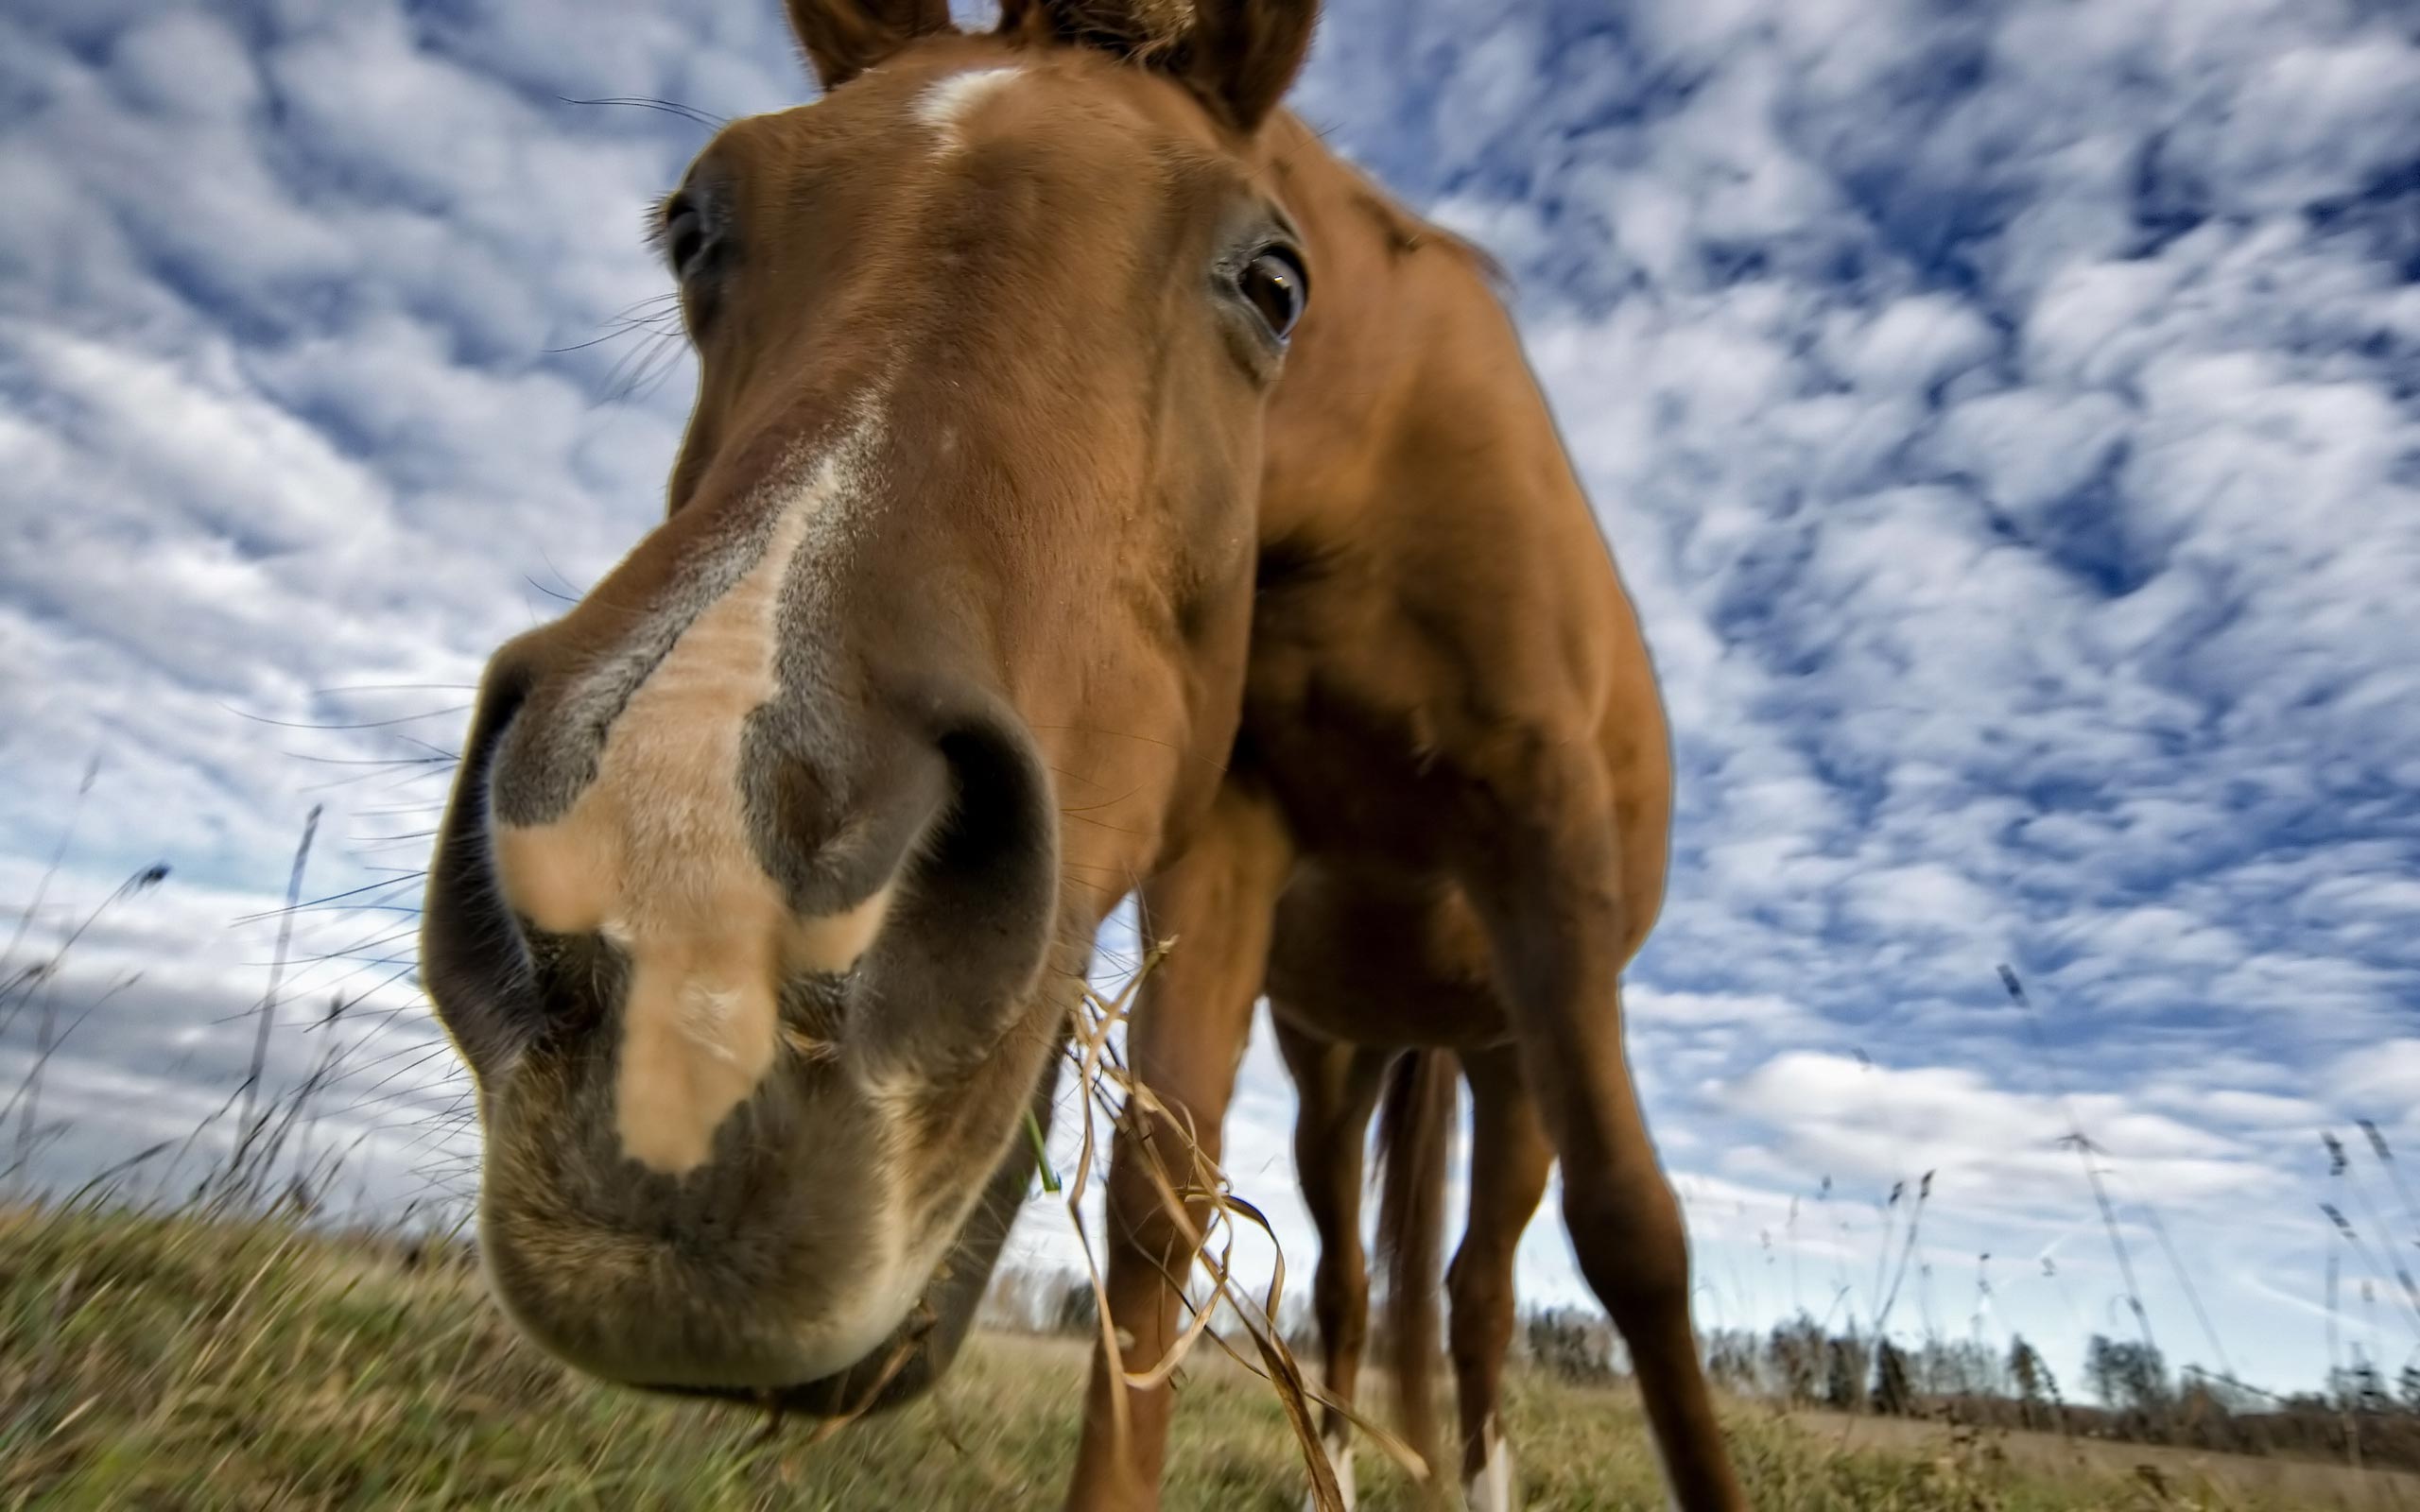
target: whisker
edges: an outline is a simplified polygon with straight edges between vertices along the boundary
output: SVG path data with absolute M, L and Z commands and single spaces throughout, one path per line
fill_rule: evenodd
M 400 691 L 416 691 L 475 692 L 477 687 L 475 683 L 364 683 L 356 684 L 336 685 L 309 690 L 313 697 L 331 696 L 352 693 Z
M 678 102 L 650 97 L 622 96 L 585 98 L 557 95 L 560 102 L 571 105 L 616 105 L 648 110 L 675 116 L 712 130 L 720 129 L 728 121 L 700 109 Z
M 300 751 L 286 751 L 282 753 L 292 759 L 325 765 L 388 768 L 454 763 L 458 761 L 458 755 L 447 754 L 440 756 L 383 758 L 348 758 L 319 756 Z
M 588 340 L 568 345 L 541 349 L 545 354 L 562 354 L 590 349 L 639 331 L 666 332 L 667 321 L 677 322 L 680 315 L 678 292 L 667 292 L 639 301 L 615 314 L 604 333 Z
M 219 706 L 241 718 L 256 723 L 279 728 L 320 730 L 342 730 L 389 728 L 466 712 L 473 706 L 464 704 L 388 719 L 350 722 L 288 721 L 251 713 L 221 701 Z
M 295 905 L 292 909 L 282 907 L 240 916 L 230 922 L 233 926 L 240 926 L 283 917 L 289 913 L 320 909 L 372 890 L 396 886 L 414 878 L 426 875 L 424 868 L 403 876 L 368 884 Z

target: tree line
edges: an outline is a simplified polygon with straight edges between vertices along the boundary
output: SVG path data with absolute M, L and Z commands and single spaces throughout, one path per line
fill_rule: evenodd
M 2063 1383 L 2036 1348 L 2020 1334 L 2000 1347 L 1977 1337 L 1902 1340 L 1826 1328 L 1804 1314 L 1762 1332 L 1728 1328 L 1700 1336 L 1709 1373 L 1724 1390 L 1801 1409 L 1932 1418 L 1977 1426 L 2038 1431 L 2233 1452 L 2297 1454 L 2375 1467 L 2420 1469 L 2420 1357 L 2391 1374 L 2364 1358 L 2332 1371 L 2323 1390 L 2277 1396 L 2190 1365 L 2173 1369 L 2152 1343 L 2097 1334 L 2088 1341 L 2080 1383 Z M 1629 1376 L 1627 1352 L 1604 1314 L 1581 1306 L 1525 1308 L 1512 1347 L 1515 1363 L 1580 1386 L 1613 1385 Z M 1098 1317 L 1092 1280 L 1080 1274 L 1005 1266 L 986 1298 L 984 1320 L 990 1327 L 1021 1332 L 1096 1336 Z M 1317 1334 L 1305 1299 L 1288 1297 L 1277 1321 L 1290 1347 L 1307 1364 L 1317 1358 Z

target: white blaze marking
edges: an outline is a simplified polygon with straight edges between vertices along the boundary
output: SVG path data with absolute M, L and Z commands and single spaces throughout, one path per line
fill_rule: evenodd
M 495 826 L 497 873 L 510 904 L 539 929 L 560 933 L 600 932 L 631 958 L 617 1070 L 616 1123 L 626 1155 L 652 1168 L 678 1176 L 704 1162 L 719 1124 L 753 1091 L 775 1059 L 780 984 L 796 974 L 849 970 L 877 934 L 890 900 L 886 887 L 840 915 L 799 920 L 755 856 L 741 782 L 747 716 L 778 696 L 783 590 L 801 549 L 844 531 L 875 421 L 871 414 L 780 500 L 759 560 L 689 624 L 611 726 L 594 780 L 562 817 L 540 826 Z
M 1496 1418 L 1491 1414 L 1482 1430 L 1483 1459 L 1481 1467 L 1465 1486 L 1466 1501 L 1471 1512 L 1516 1512 L 1517 1481 L 1512 1452 L 1502 1436 Z
M 958 128 L 974 110 L 1024 73 L 1020 66 L 1005 65 L 965 71 L 946 77 L 926 89 L 913 105 L 913 113 L 924 124 L 941 133 L 944 147 L 953 148 L 963 144 Z
M 1357 1503 L 1353 1451 L 1345 1431 L 1339 1430 L 1322 1436 L 1322 1446 L 1337 1482 L 1345 1512 L 1353 1512 Z M 1304 1512 L 1322 1512 L 1315 1489 L 1306 1493 L 1303 1505 Z

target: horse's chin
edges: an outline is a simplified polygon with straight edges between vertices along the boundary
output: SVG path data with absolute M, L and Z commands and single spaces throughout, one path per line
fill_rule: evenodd
M 741 1402 L 784 1413 L 821 1418 L 852 1418 L 904 1406 L 929 1391 L 946 1374 L 972 1329 L 1005 1240 L 1025 1197 L 1035 1166 L 1031 1145 L 1020 1139 L 1010 1145 L 959 1230 L 902 1318 L 882 1340 L 851 1366 L 828 1375 L 786 1385 L 739 1387 L 686 1384 L 646 1385 L 642 1389 L 684 1397 Z M 1046 1133 L 1056 1093 L 1060 1057 L 1046 1057 L 1028 1106 L 1039 1128 Z
M 934 1349 L 939 1326 L 921 1311 L 904 1322 L 881 1344 L 847 1368 L 818 1379 L 782 1386 L 743 1388 L 702 1385 L 645 1385 L 640 1389 L 675 1396 L 742 1403 L 781 1413 L 821 1418 L 844 1418 L 886 1411 L 914 1401 L 940 1381 L 955 1352 L 954 1347 L 937 1355 Z

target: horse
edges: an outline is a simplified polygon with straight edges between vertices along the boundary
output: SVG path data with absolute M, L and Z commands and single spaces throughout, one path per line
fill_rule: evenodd
M 1482 258 L 1400 209 L 1279 103 L 1302 65 L 1317 0 L 1004 0 L 996 30 L 961 32 L 943 0 L 786 0 L 796 40 L 823 87 L 814 104 L 730 122 L 694 160 L 652 221 L 699 360 L 699 393 L 666 485 L 666 517 L 562 617 L 499 646 L 482 679 L 431 861 L 422 938 L 423 983 L 472 1081 L 483 1137 L 478 1246 L 488 1286 L 525 1336 L 579 1370 L 614 1383 L 845 1418 L 913 1399 L 948 1371 L 1028 1183 L 1097 931 L 1131 893 L 1153 937 L 1174 937 L 1127 1030 L 1146 1111 L 1121 1125 L 1108 1174 L 1107 1292 L 1116 1351 L 1096 1350 L 1068 1502 L 1079 1509 L 1156 1504 L 1172 1392 L 1156 1377 L 1209 1198 L 1164 1203 L 1150 1168 L 1181 1135 L 1210 1159 L 1262 988 L 1300 1057 L 1346 1062 L 1409 1048 L 1399 1103 L 1405 1146 L 1434 1142 L 1453 1065 L 1517 1091 L 1526 1116 L 1499 1137 L 1563 1166 L 1563 1210 L 1582 1270 L 1628 1341 L 1668 1484 L 1691 1510 L 1741 1505 L 1693 1343 L 1685 1230 L 1637 1108 L 1622 1048 L 1619 978 L 1659 910 L 1669 825 L 1669 749 L 1657 687 L 1634 614 Z M 1456 1263 L 1456 1339 L 1466 1297 L 1482 1300 L 1511 1251 Z M 1479 1348 L 1504 1320 L 1475 1300 L 1467 1331 Z

